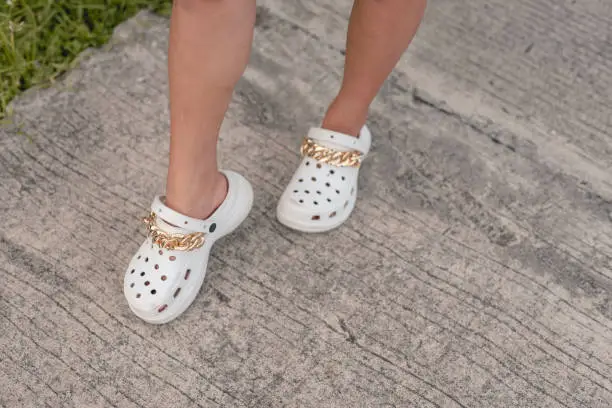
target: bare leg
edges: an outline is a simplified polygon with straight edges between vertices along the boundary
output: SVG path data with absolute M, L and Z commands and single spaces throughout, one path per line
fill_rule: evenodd
M 227 192 L 227 181 L 218 169 L 216 148 L 218 133 L 233 92 L 234 87 L 245 69 L 249 57 L 255 19 L 255 0 L 175 0 L 171 22 L 169 56 L 170 107 L 171 125 L 170 161 L 167 178 L 166 205 L 183 214 L 197 218 L 205 219 L 217 208 L 224 199 Z
M 425 10 L 426 0 L 355 0 L 348 29 L 345 67 L 343 83 L 337 96 L 330 106 L 323 122 L 323 127 L 332 130 L 351 135 L 358 135 L 359 131 L 366 121 L 369 107 L 384 82 L 413 38 Z

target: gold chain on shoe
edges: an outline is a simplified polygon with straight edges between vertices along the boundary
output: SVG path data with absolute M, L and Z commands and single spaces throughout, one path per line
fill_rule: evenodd
M 148 233 L 151 236 L 153 243 L 164 249 L 182 251 L 190 251 L 202 247 L 205 240 L 205 234 L 201 232 L 196 232 L 188 234 L 181 234 L 177 233 L 173 234 L 164 231 L 159 228 L 156 223 L 156 214 L 152 212 L 144 218 L 143 222 L 147 225 Z
M 359 167 L 363 157 L 361 153 L 357 151 L 337 151 L 317 144 L 316 142 L 309 138 L 305 138 L 301 146 L 301 154 L 312 158 L 320 162 L 340 167 Z

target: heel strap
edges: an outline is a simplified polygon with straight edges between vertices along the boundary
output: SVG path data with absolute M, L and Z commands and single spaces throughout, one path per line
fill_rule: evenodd
M 364 125 L 360 132 L 359 137 L 355 137 L 338 132 L 332 131 L 322 128 L 312 128 L 309 130 L 307 138 L 313 140 L 318 144 L 339 151 L 356 151 L 365 156 L 369 152 L 371 141 L 371 135 L 369 129 Z
M 166 206 L 163 201 L 166 198 L 162 196 L 156 196 L 151 206 L 151 211 L 160 219 L 181 229 L 195 232 L 208 233 L 211 223 L 210 221 L 193 218 L 182 214 Z

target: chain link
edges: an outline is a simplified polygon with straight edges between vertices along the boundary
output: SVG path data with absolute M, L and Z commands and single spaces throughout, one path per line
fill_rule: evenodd
M 340 167 L 359 167 L 362 160 L 362 154 L 357 151 L 338 151 L 319 145 L 309 138 L 305 138 L 301 146 L 301 154 L 312 158 L 320 162 Z
M 205 240 L 205 235 L 201 232 L 196 232 L 188 234 L 178 234 L 180 233 L 171 234 L 162 230 L 156 224 L 156 213 L 152 212 L 144 218 L 143 221 L 147 227 L 149 236 L 151 236 L 153 243 L 164 249 L 182 251 L 190 251 L 202 247 Z

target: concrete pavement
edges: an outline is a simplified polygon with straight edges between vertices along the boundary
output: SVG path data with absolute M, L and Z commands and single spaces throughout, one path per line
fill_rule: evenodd
M 162 192 L 168 144 L 166 53 L 168 20 L 143 13 L 118 28 L 109 46 L 87 53 L 77 67 L 50 89 L 30 91 L 15 101 L 15 124 L 0 130 L 0 278 L 0 406 L 7 407 L 500 407 L 610 407 L 612 400 L 612 150 L 610 105 L 612 54 L 609 29 L 612 4 L 603 1 L 501 0 L 464 2 L 431 0 L 421 32 L 373 105 L 370 125 L 375 136 L 372 152 L 361 173 L 361 196 L 353 217 L 342 228 L 325 235 L 305 235 L 283 228 L 274 218 L 274 205 L 297 162 L 299 141 L 310 126 L 316 125 L 341 80 L 343 41 L 350 1 L 260 1 L 252 61 L 236 92 L 221 138 L 220 153 L 224 167 L 244 172 L 258 192 L 253 212 L 240 230 L 215 246 L 208 276 L 199 297 L 181 319 L 161 327 L 144 324 L 131 314 L 122 295 L 123 269 L 145 234 L 140 220 L 155 193 Z

